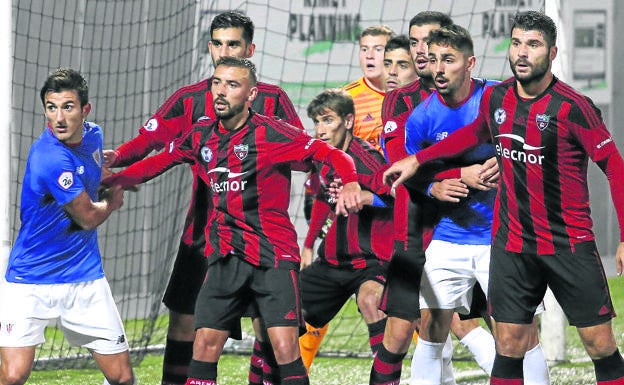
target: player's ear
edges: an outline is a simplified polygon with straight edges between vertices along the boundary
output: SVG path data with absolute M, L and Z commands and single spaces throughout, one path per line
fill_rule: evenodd
M 83 119 L 87 117 L 87 116 L 90 112 L 92 107 L 91 103 L 88 103 L 82 107 L 82 111 Z
M 256 47 L 254 43 L 252 43 L 247 46 L 247 48 L 246 57 L 249 58 L 253 56 L 255 52 Z
M 346 115 L 344 119 L 344 124 L 347 130 L 351 130 L 353 128 L 354 122 L 354 114 L 352 113 L 350 113 Z
M 256 97 L 258 93 L 258 89 L 255 85 L 254 87 L 251 87 L 249 93 L 247 101 L 251 103 Z
M 474 68 L 476 64 L 476 57 L 474 56 L 469 56 L 467 60 L 467 65 L 466 70 L 467 72 L 471 72 Z
M 556 57 L 558 52 L 558 50 L 557 46 L 553 45 L 554 46 L 550 47 L 550 59 L 551 63 Z

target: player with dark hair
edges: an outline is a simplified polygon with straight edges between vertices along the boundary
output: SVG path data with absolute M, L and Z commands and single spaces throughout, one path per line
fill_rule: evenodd
M 386 88 L 386 92 L 402 87 L 415 82 L 418 78 L 413 60 L 410 51 L 410 42 L 408 37 L 404 35 L 400 35 L 394 37 L 389 40 L 385 47 L 383 64 L 384 66 L 384 75 Z
M 381 106 L 385 92 L 385 83 L 383 67 L 384 49 L 388 40 L 394 36 L 394 31 L 386 25 L 375 25 L 365 28 L 361 33 L 359 39 L 359 61 L 363 76 L 343 87 L 352 97 L 355 107 L 354 125 L 352 131 L 354 135 L 368 142 L 376 149 L 380 150 L 379 138 L 382 126 L 381 119 Z M 328 329 L 328 325 L 316 328 L 308 324 L 307 328 L 308 332 L 300 339 L 303 360 L 308 368 L 311 364 L 317 352 Z M 325 205 L 315 207 L 313 203 L 310 209 L 309 234 L 313 233 L 322 236 L 321 228 L 327 227 L 332 221 L 332 216 Z M 313 173 L 309 176 L 308 181 L 318 179 L 317 174 Z
M 301 290 L 304 314 L 307 323 L 317 328 L 328 324 L 351 296 L 355 294 L 358 307 L 368 327 L 371 349 L 375 354 L 382 339 L 385 326 L 385 314 L 378 309 L 392 247 L 391 239 L 386 236 L 392 229 L 392 198 L 387 187 L 380 183 L 380 177 L 387 165 L 379 152 L 362 139 L 353 136 L 352 131 L 355 110 L 352 98 L 346 91 L 338 89 L 328 89 L 316 96 L 309 104 L 307 109 L 308 115 L 314 122 L 318 139 L 346 152 L 354 159 L 362 192 L 362 202 L 366 204 L 362 211 L 345 217 L 336 216 L 318 250 L 318 258 L 312 263 L 312 253 L 316 232 L 309 232 L 302 251 Z M 332 166 L 323 166 L 318 174 L 321 188 L 315 199 L 314 206 L 326 206 L 329 211 L 336 202 L 329 190 L 336 174 Z
M 386 182 L 396 186 L 415 174 L 421 164 L 437 158 L 455 157 L 483 142 L 493 141 L 502 172 L 495 206 L 489 288 L 491 315 L 496 321 L 497 351 L 490 384 L 520 384 L 524 382 L 523 358 L 527 350 L 533 314 L 543 298 L 546 288 L 550 287 L 571 324 L 575 326 L 594 365 L 598 384 L 624 384 L 624 362 L 617 347 L 611 322 L 615 315 L 605 275 L 596 247 L 591 218 L 587 177 L 588 159 L 592 159 L 606 174 L 621 230 L 621 241 L 615 253 L 617 272 L 621 273 L 624 266 L 624 190 L 619 180 L 624 174 L 624 162 L 594 103 L 554 76 L 550 67 L 557 53 L 555 24 L 548 16 L 535 10 L 517 14 L 512 24 L 509 60 L 514 77 L 500 84 L 487 89 L 482 98 L 477 119 L 441 142 L 393 164 L 385 175 Z
M 451 203 L 438 205 L 440 220 L 435 226 L 432 240 L 426 251 L 426 259 L 420 290 L 421 323 L 419 340 L 414 354 L 412 384 L 439 383 L 443 365 L 442 354 L 455 312 L 470 313 L 473 291 L 477 281 L 487 292 L 488 282 L 493 205 L 497 186 L 494 182 L 480 180 L 481 164 L 493 159 L 494 149 L 491 144 L 484 144 L 463 155 L 454 163 L 463 166 L 460 178 L 447 179 L 429 184 L 427 194 L 433 197 L 442 196 Z M 474 120 L 478 111 L 478 106 L 486 87 L 498 83 L 469 77 L 476 63 L 472 40 L 467 30 L 457 25 L 451 25 L 430 32 L 428 36 L 428 51 L 429 63 L 437 90 L 416 108 L 406 124 L 406 148 L 409 153 L 416 153 L 431 144 L 440 141 L 457 129 Z M 547 365 L 539 342 L 537 324 L 534 324 L 534 337 L 530 342 L 530 354 L 526 355 L 525 366 L 531 375 L 528 382 L 532 384 L 549 384 Z M 479 364 L 490 375 L 495 355 L 494 340 L 484 329 L 480 354 L 487 361 Z
M 177 164 L 185 162 L 195 165 L 199 175 L 210 189 L 214 208 L 205 229 L 207 241 L 205 251 L 208 261 L 207 277 L 197 299 L 195 327 L 197 332 L 187 383 L 216 384 L 217 364 L 225 342 L 250 304 L 254 306 L 262 318 L 275 353 L 281 385 L 308 384 L 308 375 L 299 355 L 298 336 L 303 323 L 300 304 L 299 283 L 300 259 L 296 233 L 288 212 L 290 194 L 291 168 L 306 171 L 315 160 L 333 166 L 345 184 L 336 210 L 344 213 L 361 209 L 360 190 L 353 161 L 348 155 L 288 124 L 256 113 L 249 107 L 257 93 L 255 68 L 249 60 L 227 57 L 218 62 L 212 80 L 213 107 L 218 120 L 199 122 L 184 139 L 171 146 L 170 150 L 138 162 L 103 182 L 107 184 L 128 186 L 149 180 Z
M 169 310 L 169 324 L 163 364 L 163 385 L 185 384 L 188 365 L 191 359 L 195 332 L 193 327 L 194 307 L 197 295 L 205 276 L 207 266 L 203 250 L 203 227 L 212 208 L 208 189 L 197 176 L 197 170 L 191 166 L 193 174 L 193 191 L 178 252 L 163 301 Z M 121 167 L 129 165 L 145 157 L 153 150 L 161 150 L 171 141 L 188 133 L 192 125 L 202 120 L 215 120 L 210 89 L 212 78 L 207 78 L 197 83 L 185 86 L 176 91 L 139 130 L 139 136 L 121 145 L 117 150 L 104 151 L 107 167 Z M 236 12 L 225 12 L 215 16 L 211 22 L 209 48 L 214 66 L 220 58 L 230 56 L 250 58 L 255 52 L 253 21 L 247 16 Z M 297 127 L 304 129 L 289 98 L 279 86 L 258 82 L 258 94 L 253 103 L 253 109 L 267 116 L 276 116 Z M 250 369 L 250 384 L 262 385 L 262 349 L 270 353 L 270 344 L 255 340 Z M 265 371 L 270 372 L 270 368 L 265 366 Z
M 430 230 L 435 222 L 435 210 L 430 210 L 425 214 L 424 200 L 416 197 L 412 200 L 404 186 L 395 189 L 394 224 L 394 249 L 388 272 L 387 280 L 381 307 L 388 315 L 383 342 L 374 360 L 371 370 L 371 384 L 383 384 L 400 380 L 403 359 L 409 348 L 420 317 L 418 297 L 420 278 L 425 259 L 424 250 L 430 238 Z M 434 85 L 428 65 L 426 37 L 431 30 L 452 24 L 452 19 L 444 13 L 431 11 L 424 11 L 419 13 L 410 20 L 409 29 L 410 53 L 419 79 L 407 85 L 388 92 L 383 100 L 382 117 L 384 127 L 381 134 L 382 147 L 387 160 L 393 162 L 407 156 L 405 148 L 405 123 L 415 107 L 430 94 Z
M 103 269 L 96 228 L 123 204 L 123 190 L 117 187 L 106 190 L 98 198 L 98 190 L 102 173 L 102 128 L 85 120 L 91 110 L 87 81 L 74 69 L 62 68 L 50 74 L 41 89 L 40 95 L 48 125 L 31 147 L 23 180 L 20 211 L 21 227 L 10 254 L 2 296 L 4 300 L 0 307 L 0 384 L 25 384 L 31 372 L 37 345 L 45 342 L 45 329 L 50 320 L 58 320 L 61 329 L 70 344 L 82 346 L 89 350 L 106 378 L 105 384 L 132 385 L 134 380 L 124 328 Z

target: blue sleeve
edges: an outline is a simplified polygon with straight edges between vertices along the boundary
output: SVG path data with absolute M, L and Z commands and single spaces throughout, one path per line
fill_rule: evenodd
M 54 148 L 52 151 L 44 156 L 34 156 L 31 172 L 36 175 L 35 179 L 39 185 L 41 194 L 50 193 L 58 204 L 62 206 L 68 203 L 85 190 L 82 180 L 76 173 L 76 166 L 72 156 L 68 151 L 64 151 L 59 148 Z
M 418 108 L 424 105 L 422 102 L 410 115 L 405 126 L 405 148 L 408 154 L 415 154 L 423 148 L 422 144 L 425 141 L 426 133 L 424 128 L 427 127 L 426 122 L 427 117 L 424 108 Z

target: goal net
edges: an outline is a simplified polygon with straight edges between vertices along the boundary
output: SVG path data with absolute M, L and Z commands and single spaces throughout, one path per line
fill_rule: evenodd
M 213 0 L 177 1 L 159 0 L 107 1 L 85 0 L 13 0 L 13 73 L 11 141 L 11 235 L 14 240 L 20 225 L 19 212 L 21 182 L 30 145 L 40 135 L 45 123 L 38 92 L 48 73 L 55 68 L 69 66 L 80 70 L 89 82 L 93 109 L 89 119 L 104 127 L 105 148 L 115 148 L 136 135 L 137 130 L 161 103 L 179 87 L 202 79 L 213 71 L 207 48 L 210 22 L 215 15 L 226 10 L 237 10 L 251 16 L 256 26 L 254 61 L 258 67 L 261 80 L 284 88 L 296 106 L 307 129 L 311 132 L 313 126 L 305 114 L 306 103 L 324 88 L 341 86 L 361 76 L 358 60 L 358 36 L 362 29 L 374 24 L 387 24 L 400 34 L 407 34 L 410 17 L 425 9 L 444 11 L 470 31 L 474 39 L 477 62 L 475 75 L 495 79 L 511 76 L 506 57 L 510 18 L 519 10 L 543 9 L 544 0 L 505 1 L 497 0 L 392 0 L 295 0 L 247 1 Z M 123 208 L 108 219 L 99 229 L 100 243 L 106 273 L 125 324 L 134 359 L 139 360 L 150 350 L 161 349 L 165 339 L 167 319 L 161 300 L 177 249 L 190 195 L 191 178 L 188 167 L 177 167 L 146 185 L 135 193 L 127 193 Z M 321 350 L 324 354 L 367 355 L 369 351 L 366 328 L 350 302 L 332 324 Z M 46 343 L 37 350 L 36 368 L 62 367 L 66 368 L 83 367 L 89 360 L 86 350 L 69 346 L 55 325 L 49 325 Z M 308 228 L 303 215 L 303 174 L 295 174 L 292 185 L 291 214 L 301 243 Z M 244 342 L 227 344 L 231 350 L 250 349 Z

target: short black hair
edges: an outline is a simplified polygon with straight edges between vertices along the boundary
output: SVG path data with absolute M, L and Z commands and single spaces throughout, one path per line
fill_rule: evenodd
M 474 56 L 474 48 L 473 41 L 468 31 L 464 28 L 455 24 L 453 24 L 448 26 L 430 31 L 427 40 L 428 45 L 434 44 L 444 46 L 449 46 L 463 53 L 465 57 Z
M 385 47 L 385 51 L 391 51 L 397 49 L 403 49 L 407 51 L 408 52 L 410 52 L 410 41 L 408 37 L 404 35 L 399 35 L 392 38 L 387 42 Z
M 537 11 L 527 11 L 516 14 L 513 20 L 511 29 L 512 33 L 515 28 L 518 28 L 524 31 L 535 30 L 541 32 L 549 47 L 556 46 L 557 32 L 556 26 L 552 18 L 541 12 Z
M 255 25 L 249 17 L 241 13 L 233 11 L 228 11 L 219 14 L 214 17 L 210 26 L 210 34 L 212 38 L 214 29 L 238 28 L 242 28 L 243 32 L 242 37 L 248 44 L 253 42 Z
M 88 90 L 88 85 L 86 80 L 78 71 L 71 68 L 59 68 L 49 74 L 40 91 L 40 96 L 42 103 L 45 107 L 45 95 L 49 92 L 53 92 L 57 93 L 63 91 L 68 91 L 75 90 L 77 93 L 81 107 L 89 103 Z
M 254 87 L 257 83 L 257 73 L 255 64 L 246 58 L 231 57 L 223 57 L 217 61 L 215 68 L 221 65 L 231 67 L 245 68 L 249 70 L 250 78 L 251 82 L 249 83 Z
M 409 24 L 409 28 L 415 25 L 419 26 L 431 24 L 438 24 L 443 27 L 453 24 L 453 21 L 450 16 L 444 13 L 436 11 L 421 11 L 411 19 Z

